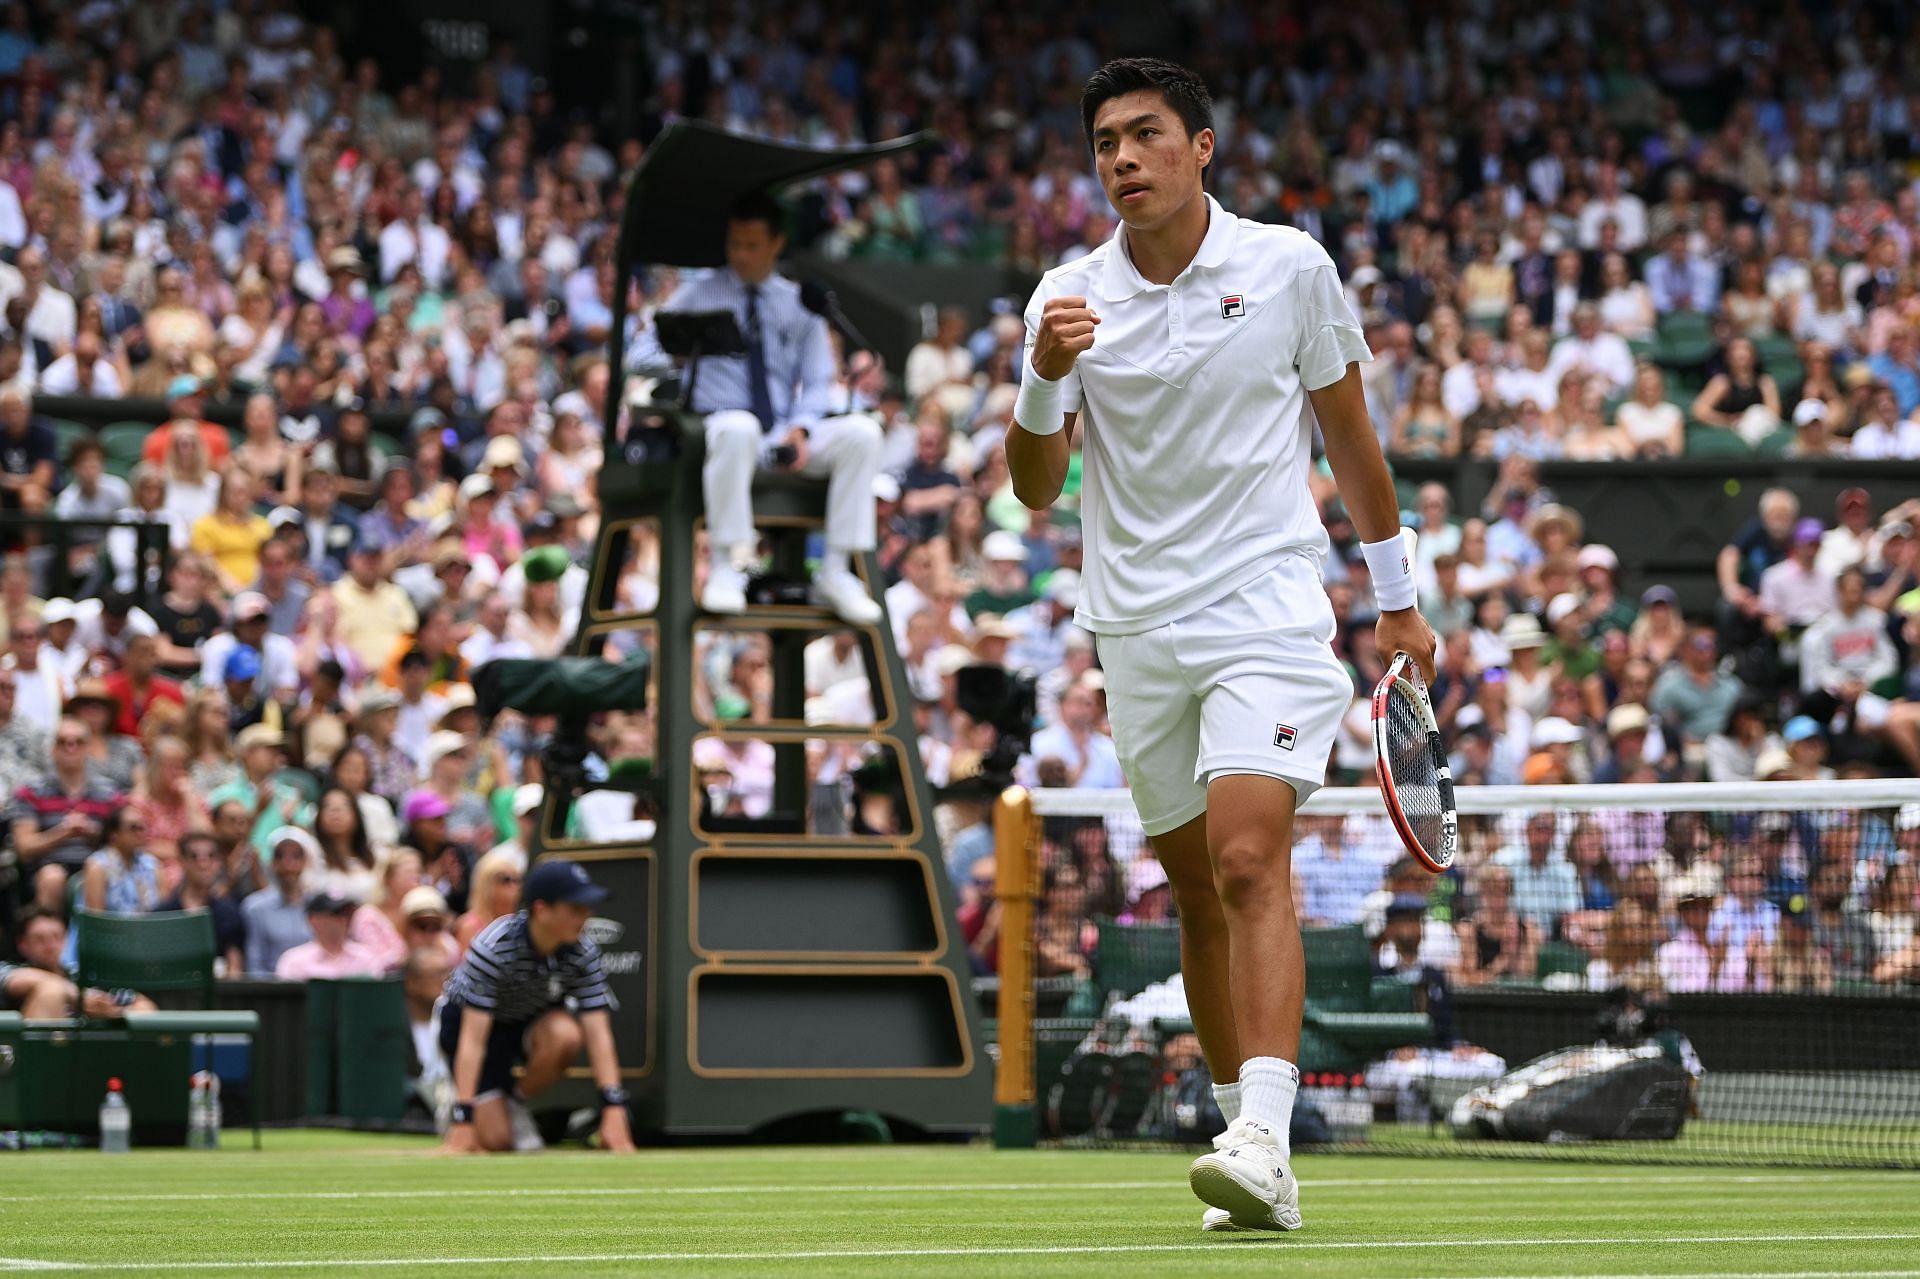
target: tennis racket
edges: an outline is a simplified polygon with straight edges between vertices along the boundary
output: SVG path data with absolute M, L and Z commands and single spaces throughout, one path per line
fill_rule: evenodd
M 1458 818 L 1452 778 L 1436 721 L 1419 669 L 1405 653 L 1398 653 L 1375 688 L 1371 709 L 1376 751 L 1376 769 L 1387 812 L 1408 852 L 1436 874 L 1453 865 L 1458 841 Z

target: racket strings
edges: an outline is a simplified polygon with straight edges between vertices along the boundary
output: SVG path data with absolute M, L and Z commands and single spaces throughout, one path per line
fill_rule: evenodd
M 1445 810 L 1438 771 L 1434 761 L 1424 716 L 1405 687 L 1395 687 L 1387 700 L 1387 761 L 1401 811 L 1412 833 L 1423 847 L 1438 856 L 1444 846 L 1443 814 Z

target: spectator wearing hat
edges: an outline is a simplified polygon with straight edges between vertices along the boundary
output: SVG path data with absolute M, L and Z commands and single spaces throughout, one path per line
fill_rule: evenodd
M 306 920 L 312 939 L 291 948 L 280 955 L 274 966 L 275 977 L 289 981 L 332 980 L 354 977 L 377 977 L 385 972 L 386 967 L 375 953 L 348 935 L 355 904 L 349 900 L 323 891 L 312 894 L 306 901 Z
M 208 797 L 208 806 L 217 814 L 223 802 L 236 802 L 250 815 L 248 843 L 263 860 L 268 851 L 266 841 L 273 831 L 286 824 L 311 827 L 313 807 L 298 790 L 275 777 L 284 762 L 285 738 L 279 728 L 263 723 L 256 723 L 239 731 L 235 738 L 242 770 L 241 777 L 214 790 Z
M 63 681 L 70 685 L 88 664 L 91 654 L 77 638 L 78 612 L 73 600 L 62 597 L 46 600 L 39 613 L 43 635 L 41 652 L 51 659 Z
M 1516 613 L 1508 618 L 1499 631 L 1499 641 L 1507 650 L 1506 682 L 1508 703 L 1534 719 L 1545 715 L 1549 707 L 1552 683 L 1557 671 L 1542 660 L 1549 637 L 1531 613 Z
M 1782 727 L 1781 736 L 1789 756 L 1787 767 L 1778 771 L 1775 776 L 1788 780 L 1819 781 L 1832 780 L 1836 775 L 1834 769 L 1826 764 L 1827 741 L 1819 722 L 1810 716 L 1802 714 L 1789 718 Z
M 454 935 L 454 917 L 445 898 L 438 889 L 425 883 L 409 891 L 401 901 L 400 908 L 402 919 L 400 934 L 409 955 L 422 948 L 437 948 L 451 964 L 460 958 L 461 948 Z M 389 971 L 397 970 L 401 965 L 389 965 Z
M 1825 530 L 1819 520 L 1809 517 L 1795 522 L 1788 558 L 1770 567 L 1761 575 L 1758 593 L 1762 619 L 1769 632 L 1778 637 L 1795 638 L 1807 627 L 1835 607 L 1834 581 L 1817 570 L 1815 563 Z
M 571 565 L 564 549 L 558 546 L 545 546 L 527 553 L 520 566 L 525 582 L 523 597 L 508 619 L 507 632 L 509 639 L 524 644 L 535 657 L 559 657 L 579 625 L 577 612 L 570 612 L 561 601 L 561 582 Z
M 1631 703 L 1623 703 L 1612 708 L 1606 716 L 1606 731 L 1610 747 L 1609 757 L 1595 768 L 1591 780 L 1597 784 L 1614 784 L 1631 780 L 1636 771 L 1645 766 L 1659 770 L 1662 760 L 1648 752 L 1649 736 L 1652 720 L 1645 707 Z
M 357 731 L 351 745 L 367 757 L 369 769 L 368 791 L 397 806 L 419 778 L 420 766 L 417 757 L 399 742 L 397 734 L 402 701 L 400 692 L 376 686 L 362 696 L 356 717 Z
M 204 448 L 204 457 L 207 468 L 216 469 L 226 464 L 232 451 L 231 439 L 225 428 L 204 419 L 204 385 L 201 378 L 188 374 L 180 374 L 167 382 L 164 392 L 168 417 L 165 423 L 148 435 L 142 446 L 141 460 L 159 465 L 168 463 L 175 429 L 183 424 L 197 432 Z
M 242 645 L 229 651 L 221 671 L 222 686 L 225 690 L 229 732 L 236 736 L 250 726 L 263 725 L 277 732 L 281 729 L 283 720 L 281 706 L 261 692 L 262 661 L 258 650 Z
M 1784 455 L 1792 458 L 1846 456 L 1848 452 L 1847 442 L 1831 434 L 1829 430 L 1830 409 L 1826 402 L 1816 397 L 1804 398 L 1796 405 L 1792 415 L 1794 434 L 1787 444 Z
M 216 971 L 235 978 L 245 971 L 245 926 L 238 902 L 229 894 L 217 840 L 208 832 L 191 832 L 181 840 L 181 879 L 175 891 L 154 906 L 156 914 L 186 910 L 206 910 L 211 917 L 216 943 Z
M 504 502 L 493 479 L 487 474 L 477 472 L 466 477 L 459 486 L 457 506 L 462 547 L 472 561 L 485 564 L 497 576 L 518 560 L 524 546 L 521 529 Z
M 1618 593 L 1619 560 L 1611 547 L 1595 543 L 1581 548 L 1574 561 L 1585 593 L 1581 608 L 1592 636 L 1601 636 L 1610 631 L 1629 632 L 1638 613 L 1633 602 Z
M 268 839 L 271 883 L 247 895 L 240 905 L 246 928 L 245 971 L 252 975 L 274 974 L 281 956 L 314 938 L 307 918 L 308 877 L 321 861 L 314 837 L 297 827 L 283 825 L 272 832 Z
M 632 1151 L 624 1089 L 608 1011 L 612 1003 L 597 945 L 582 935 L 595 907 L 609 896 L 577 863 L 554 859 L 537 865 L 527 879 L 523 910 L 494 921 L 478 935 L 448 985 L 440 1022 L 441 1049 L 453 1066 L 456 1097 L 446 1148 L 458 1152 L 497 1151 L 538 1144 L 525 1103 L 561 1078 L 584 1045 L 600 1092 L 602 1145 L 614 1151 Z M 524 1060 L 526 1068 L 515 1083 L 514 1068 Z
M 965 610 L 971 618 L 987 612 L 1002 615 L 1031 603 L 1036 595 L 1028 581 L 1025 567 L 1028 557 L 1027 549 L 1017 534 L 1004 530 L 994 530 L 983 539 L 982 548 L 984 567 L 982 579 L 965 601 Z
M 367 295 L 363 280 L 367 273 L 361 254 L 351 246 L 341 246 L 329 253 L 325 260 L 329 290 L 319 304 L 330 329 L 358 340 L 372 327 L 377 317 L 374 305 Z
M 113 733 L 112 726 L 119 709 L 105 681 L 97 677 L 89 676 L 78 681 L 67 703 L 67 714 L 80 720 L 89 730 L 88 764 L 95 774 L 109 782 L 121 794 L 131 792 L 137 775 L 146 763 L 145 753 L 137 739 Z
M 1630 645 L 1636 656 L 1643 657 L 1657 669 L 1663 669 L 1677 657 L 1687 635 L 1687 628 L 1680 610 L 1677 593 L 1669 586 L 1657 584 L 1646 588 L 1640 599 L 1640 609 L 1629 632 Z
M 1724 946 L 1708 940 L 1718 894 L 1710 883 L 1688 873 L 1677 880 L 1673 890 L 1678 926 L 1670 940 L 1660 946 L 1655 959 L 1662 988 L 1669 993 L 1695 993 L 1723 989 L 1719 979 L 1726 958 Z

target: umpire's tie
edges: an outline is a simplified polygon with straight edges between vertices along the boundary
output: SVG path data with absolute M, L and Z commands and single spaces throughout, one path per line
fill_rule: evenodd
M 759 285 L 751 284 L 746 286 L 746 352 L 752 411 L 759 420 L 764 431 L 770 430 L 775 423 L 775 414 L 770 395 L 765 350 L 758 304 Z

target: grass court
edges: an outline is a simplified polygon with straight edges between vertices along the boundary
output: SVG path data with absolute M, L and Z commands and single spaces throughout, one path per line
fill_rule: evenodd
M 1920 1174 L 1636 1166 L 1594 1163 L 1300 1155 L 1306 1229 L 1293 1235 L 1201 1235 L 1183 1154 L 1133 1152 L 999 1152 L 983 1147 L 872 1146 L 655 1149 L 624 1159 L 581 1150 L 481 1159 L 438 1159 L 428 1139 L 280 1130 L 257 1155 L 235 1131 L 221 1152 L 139 1151 L 118 1159 L 89 1151 L 0 1155 L 0 1273 L 524 1275 L 920 1275 L 1309 1274 L 1316 1277 L 1668 1276 L 1920 1277 Z

